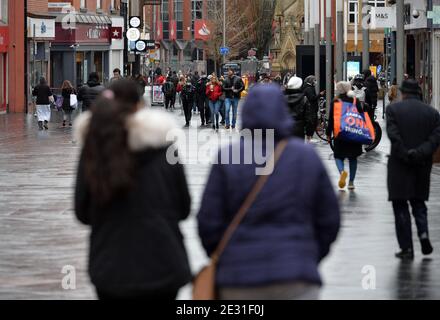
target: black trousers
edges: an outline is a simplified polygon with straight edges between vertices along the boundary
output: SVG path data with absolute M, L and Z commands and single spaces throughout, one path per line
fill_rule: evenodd
M 318 111 L 316 111 L 314 109 L 309 111 L 306 122 L 306 135 L 309 137 L 313 137 L 315 133 L 318 123 Z
M 193 101 L 191 100 L 182 100 L 184 115 L 185 113 L 185 118 L 186 124 L 190 124 L 191 119 L 192 117 Z
M 128 300 L 131 301 L 150 300 L 157 301 L 172 301 L 176 299 L 178 292 L 174 291 L 167 291 L 145 292 L 140 292 L 135 294 L 125 295 L 121 295 L 109 294 L 97 289 L 97 293 L 99 300 L 120 300 L 124 301 Z
M 393 206 L 395 218 L 395 224 L 397 237 L 399 245 L 402 250 L 413 249 L 412 228 L 411 216 L 409 211 L 408 201 L 393 201 Z M 429 233 L 428 232 L 428 222 L 427 217 L 428 211 L 425 202 L 421 200 L 411 200 L 410 202 L 412 209 L 412 214 L 414 217 L 418 232 L 418 237 L 427 237 Z
M 171 96 L 165 96 L 165 108 L 168 109 L 172 107 L 173 105 L 173 97 Z
M 206 124 L 211 120 L 211 116 L 209 106 L 209 102 L 207 97 L 201 96 L 199 94 L 197 104 L 198 110 L 200 114 L 202 125 L 205 124 Z

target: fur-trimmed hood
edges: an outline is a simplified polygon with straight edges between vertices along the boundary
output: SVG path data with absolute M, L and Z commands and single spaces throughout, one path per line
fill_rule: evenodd
M 174 117 L 164 111 L 148 109 L 143 109 L 128 118 L 126 123 L 129 134 L 128 141 L 130 149 L 134 152 L 138 152 L 147 149 L 155 149 L 169 146 L 174 142 L 167 139 L 168 134 L 173 130 L 173 136 L 178 136 L 180 129 Z M 76 120 L 74 126 L 74 140 L 82 146 L 87 135 L 89 124 L 91 120 L 92 114 L 89 110 L 81 114 Z

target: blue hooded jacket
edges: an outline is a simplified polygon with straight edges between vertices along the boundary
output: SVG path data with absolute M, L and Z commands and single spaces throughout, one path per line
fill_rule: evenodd
M 329 252 L 331 244 L 335 241 L 340 225 L 340 213 L 337 199 L 323 164 L 313 149 L 299 140 L 291 138 L 293 122 L 288 113 L 287 102 L 279 87 L 274 85 L 258 85 L 251 90 L 243 106 L 242 119 L 242 129 L 275 129 L 275 141 L 288 138 L 289 142 L 272 175 L 235 233 L 219 261 L 217 273 L 217 286 L 222 287 L 248 287 L 298 281 L 321 285 L 321 279 L 318 270 L 318 264 Z M 198 216 L 199 234 L 207 254 L 211 255 L 216 248 L 223 234 L 242 204 L 258 178 L 255 172 L 256 164 L 222 164 L 213 165 Z M 243 160 L 244 146 L 242 141 L 239 146 Z M 234 146 L 229 146 L 230 153 Z

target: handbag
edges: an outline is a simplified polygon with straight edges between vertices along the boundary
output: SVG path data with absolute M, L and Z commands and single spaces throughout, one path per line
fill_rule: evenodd
M 217 296 L 215 281 L 216 281 L 216 272 L 218 261 L 231 239 L 233 235 L 246 215 L 248 211 L 265 185 L 270 176 L 267 172 L 265 174 L 261 175 L 253 187 L 235 216 L 223 235 L 215 251 L 211 256 L 209 264 L 200 271 L 193 281 L 193 300 L 215 300 Z M 277 146 L 266 167 L 267 168 L 274 168 L 288 144 L 288 140 L 282 140 Z
M 338 100 L 334 102 L 334 128 L 335 138 L 337 138 L 349 142 L 357 143 L 365 145 L 371 145 L 375 139 L 375 129 L 367 112 L 361 113 L 357 110 L 356 97 L 352 103 Z
M 77 105 L 78 105 L 78 101 L 77 96 L 76 94 L 71 94 L 70 97 L 70 107 L 74 109 L 76 109 Z
M 62 109 L 64 98 L 61 96 L 57 96 L 57 98 L 55 104 L 56 107 L 58 111 L 61 111 Z

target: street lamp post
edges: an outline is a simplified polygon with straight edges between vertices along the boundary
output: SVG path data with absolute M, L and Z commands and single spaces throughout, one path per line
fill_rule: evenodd
M 126 34 L 128 29 L 128 16 L 127 18 L 128 12 L 128 0 L 122 0 L 121 3 L 120 15 L 123 17 L 124 21 L 124 32 L 123 39 L 124 47 L 123 54 L 124 76 L 128 76 L 128 51 Z
M 328 116 L 329 112 L 330 104 L 332 100 L 333 96 L 333 82 L 332 67 L 333 63 L 332 46 L 332 0 L 326 0 L 326 8 L 325 12 L 326 16 L 326 101 L 327 99 L 326 108 L 326 113 Z
M 337 0 L 336 4 L 337 12 L 337 55 L 336 53 L 337 60 L 337 64 L 336 68 L 337 72 L 337 80 L 338 82 L 343 80 L 343 74 L 344 64 L 343 60 L 344 56 L 344 26 L 343 3 L 342 5 L 343 0 Z
M 321 60 L 320 53 L 320 22 L 319 5 L 316 1 L 312 1 L 314 14 L 314 19 L 313 24 L 314 22 L 314 55 L 315 61 L 314 59 L 315 69 L 315 75 L 317 82 L 316 89 L 318 94 L 319 92 L 320 94 L 320 83 L 321 79 L 320 70 L 320 58 Z
M 343 8 L 344 14 L 344 61 L 344 79 L 347 80 L 348 78 L 348 72 L 347 68 L 348 64 L 348 50 L 347 46 L 348 40 L 348 0 L 344 0 L 344 10 Z
M 404 37 L 404 1 L 397 1 L 396 4 L 397 26 L 396 31 L 397 38 L 396 41 L 396 75 L 399 86 L 402 84 L 404 76 Z
M 370 41 L 369 28 L 362 23 L 363 35 L 362 41 L 363 45 L 362 57 L 363 63 L 363 68 L 364 70 L 369 69 L 370 63 L 369 59 Z M 363 8 L 362 6 L 363 18 L 364 18 L 362 22 L 364 22 L 366 17 L 371 13 L 367 12 L 368 0 L 363 0 Z

